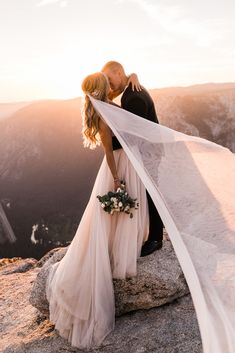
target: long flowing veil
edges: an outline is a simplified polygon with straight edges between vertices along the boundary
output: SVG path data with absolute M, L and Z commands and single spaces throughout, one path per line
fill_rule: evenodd
M 233 353 L 235 348 L 235 156 L 228 149 L 203 139 L 186 135 L 148 121 L 122 109 L 91 98 L 92 104 L 109 126 L 117 137 L 153 200 L 163 221 L 172 243 L 190 289 L 198 319 L 203 345 L 204 353 Z
M 11 226 L 8 220 L 2 205 L 1 200 L 0 201 L 0 244 L 6 242 L 4 241 L 14 242 L 16 239 L 15 235 Z

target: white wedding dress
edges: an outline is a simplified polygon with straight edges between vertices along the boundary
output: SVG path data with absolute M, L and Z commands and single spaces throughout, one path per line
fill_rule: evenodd
M 102 195 L 113 189 L 113 179 L 105 158 L 104 158 L 99 171 L 88 203 L 74 238 L 65 256 L 60 262 L 53 265 L 47 284 L 47 295 L 50 306 L 50 320 L 55 323 L 55 327 L 59 332 L 61 336 L 69 340 L 72 345 L 81 348 L 99 345 L 108 333 L 114 328 L 115 318 L 115 308 L 112 278 L 124 278 L 136 275 L 137 259 L 140 253 L 143 242 L 148 234 L 149 216 L 145 188 L 123 149 L 114 151 L 114 156 L 116 163 L 119 177 L 126 181 L 127 190 L 131 197 L 137 197 L 139 204 L 139 208 L 133 211 L 133 219 L 124 213 L 110 215 L 103 210 L 96 195 Z
M 111 216 L 103 212 L 95 195 L 106 193 L 112 186 L 112 179 L 105 160 L 103 162 L 97 177 L 92 194 L 74 239 L 71 244 L 67 253 L 60 263 L 54 265 L 48 281 L 47 293 L 50 306 L 50 315 L 61 335 L 67 338 L 74 346 L 87 347 L 99 344 L 114 327 L 114 302 L 112 276 L 122 278 L 136 274 L 136 261 L 148 229 L 148 215 L 144 185 L 152 197 L 169 235 L 188 284 L 195 306 L 202 339 L 204 353 L 234 353 L 235 349 L 235 156 L 228 149 L 203 139 L 186 135 L 146 120 L 112 105 L 91 98 L 92 104 L 116 135 L 123 148 L 114 152 L 120 176 L 126 179 L 129 194 L 139 199 L 140 207 L 132 220 L 125 214 Z

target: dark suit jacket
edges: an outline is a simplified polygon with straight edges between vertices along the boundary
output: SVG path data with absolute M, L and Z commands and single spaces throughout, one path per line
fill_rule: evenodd
M 144 118 L 153 122 L 159 123 L 158 120 L 154 105 L 154 103 L 151 97 L 145 88 L 142 87 L 142 90 L 138 92 L 139 91 L 132 91 L 131 85 L 129 85 L 124 92 L 121 99 L 121 107 L 124 109 Z
M 159 123 L 157 117 L 156 111 L 155 110 L 154 103 L 151 97 L 145 88 L 142 87 L 142 90 L 138 92 L 139 91 L 132 91 L 131 85 L 129 85 L 125 90 L 121 98 L 121 107 L 124 109 L 137 115 L 153 122 Z M 119 142 L 115 136 L 113 136 L 112 139 L 113 150 L 116 150 L 122 148 L 121 144 Z

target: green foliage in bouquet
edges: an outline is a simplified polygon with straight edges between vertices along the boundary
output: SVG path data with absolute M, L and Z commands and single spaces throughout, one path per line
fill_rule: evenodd
M 130 219 L 131 218 L 133 217 L 133 213 L 131 211 L 132 208 L 137 209 L 139 205 L 136 198 L 134 199 L 130 197 L 125 188 L 125 184 L 122 180 L 121 184 L 121 188 L 118 188 L 116 192 L 109 191 L 108 193 L 102 196 L 98 195 L 97 197 L 101 204 L 101 206 L 105 212 L 107 212 L 112 215 L 115 212 L 125 212 L 125 213 L 130 215 Z

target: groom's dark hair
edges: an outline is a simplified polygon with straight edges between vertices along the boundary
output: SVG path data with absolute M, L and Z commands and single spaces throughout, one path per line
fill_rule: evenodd
M 108 62 L 104 65 L 104 66 L 101 71 L 104 71 L 108 69 L 112 71 L 116 71 L 118 69 L 122 71 L 123 71 L 124 75 L 125 73 L 123 66 L 118 62 L 116 61 L 110 61 Z

